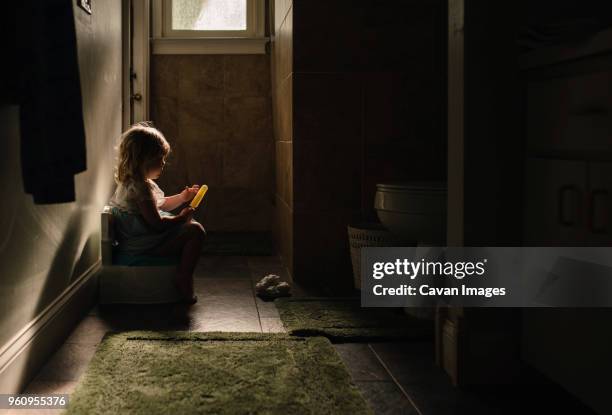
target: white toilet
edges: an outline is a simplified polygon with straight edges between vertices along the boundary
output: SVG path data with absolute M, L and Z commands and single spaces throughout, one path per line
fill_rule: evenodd
M 446 229 L 447 187 L 445 182 L 407 182 L 403 183 L 378 183 L 374 206 L 380 221 L 390 232 L 395 234 L 408 245 L 420 246 L 415 254 L 415 258 L 424 257 L 435 261 L 440 253 L 438 247 L 446 246 Z M 436 303 L 433 297 L 407 297 L 404 303 L 404 312 L 416 318 L 430 320 L 434 320 Z M 436 286 L 444 280 L 436 279 Z
M 389 183 L 377 184 L 377 189 L 374 206 L 380 221 L 387 229 L 398 236 L 403 240 L 417 244 L 444 246 L 446 241 L 446 225 L 447 187 L 445 182 L 419 182 Z

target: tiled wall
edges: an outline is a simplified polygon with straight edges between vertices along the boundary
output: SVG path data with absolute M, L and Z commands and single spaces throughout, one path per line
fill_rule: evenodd
M 347 227 L 350 223 L 376 219 L 373 203 L 377 182 L 445 179 L 446 148 L 445 45 L 445 8 L 440 0 L 393 2 L 393 7 L 383 7 L 380 2 L 345 0 L 328 1 L 318 0 L 276 0 L 276 22 L 275 63 L 281 73 L 274 76 L 276 89 L 277 185 L 277 200 L 283 201 L 288 188 L 293 202 L 286 207 L 279 202 L 277 222 L 280 229 L 280 238 L 288 238 L 292 242 L 291 267 L 295 279 L 335 291 L 351 288 L 352 284 Z M 293 224 L 288 231 L 285 223 Z
M 277 0 L 274 5 L 275 39 L 272 46 L 272 62 L 274 122 L 276 154 L 276 178 L 274 234 L 279 253 L 290 270 L 293 270 L 293 257 L 294 253 L 293 236 L 294 217 L 293 178 L 293 100 L 292 96 L 293 80 L 293 60 L 292 55 L 293 37 L 293 13 L 291 0 Z
M 361 113 L 362 103 L 359 77 L 337 72 L 303 72 L 294 73 L 294 235 L 294 277 L 303 283 L 323 286 L 330 289 L 338 288 L 351 279 L 347 224 L 360 220 L 360 205 L 362 170 Z
M 172 145 L 173 153 L 158 184 L 168 194 L 174 194 L 189 184 L 206 184 L 210 187 L 204 203 L 196 212 L 195 217 L 210 231 L 271 231 L 274 201 L 274 141 L 272 123 L 270 72 L 270 56 L 263 55 L 153 55 L 151 65 L 151 118 Z

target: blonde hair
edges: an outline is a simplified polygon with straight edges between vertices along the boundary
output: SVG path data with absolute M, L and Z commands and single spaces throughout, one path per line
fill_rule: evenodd
M 118 158 L 115 173 L 115 180 L 117 184 L 121 183 L 125 184 L 131 181 L 141 181 L 145 179 L 144 174 L 148 169 L 152 167 L 157 160 L 167 157 L 171 150 L 170 145 L 160 131 L 153 127 L 151 122 L 141 122 L 131 126 L 122 134 L 120 143 L 118 149 Z

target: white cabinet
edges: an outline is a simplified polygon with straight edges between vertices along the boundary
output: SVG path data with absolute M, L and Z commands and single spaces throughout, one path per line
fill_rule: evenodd
M 612 246 L 612 202 L 612 30 L 607 30 L 584 42 L 534 50 L 523 60 L 526 107 L 524 123 L 526 129 L 523 216 L 523 246 Z M 612 413 L 612 404 L 609 398 L 609 376 L 612 370 L 610 355 L 612 340 L 609 328 L 612 323 L 612 309 L 523 308 L 521 356 L 524 360 L 565 388 L 599 413 Z
M 601 245 L 609 245 L 612 241 L 612 224 L 611 220 L 612 208 L 612 163 L 594 162 L 589 162 L 588 179 L 589 190 L 587 204 L 587 216 L 588 240 Z
M 541 79 L 535 78 L 527 83 L 527 146 L 530 154 L 577 155 L 595 156 L 612 153 L 612 69 L 605 68 L 589 73 L 581 73 L 579 68 L 570 68 L 568 73 L 555 73 L 553 77 Z
M 612 210 L 612 162 L 599 162 L 572 160 L 560 160 L 530 158 L 526 159 L 526 170 L 524 224 L 524 246 L 548 246 L 567 245 L 571 246 L 590 245 L 607 245 L 612 243 L 612 224 L 610 218 Z
M 586 241 L 585 213 L 584 200 L 585 202 L 588 163 L 581 161 L 555 160 L 530 158 L 526 162 L 526 170 L 524 224 L 524 246 L 540 246 L 573 245 L 580 241 Z

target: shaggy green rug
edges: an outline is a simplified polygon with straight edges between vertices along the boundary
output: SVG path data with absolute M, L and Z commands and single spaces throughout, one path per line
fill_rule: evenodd
M 289 333 L 296 336 L 324 336 L 335 342 L 352 342 L 397 339 L 424 339 L 433 337 L 433 322 L 412 317 L 405 314 L 402 309 L 386 308 L 361 308 L 360 298 L 297 297 L 295 298 L 279 298 L 274 301 L 284 326 Z
M 373 414 L 351 379 L 349 373 L 328 339 L 322 337 L 298 338 L 281 333 L 223 333 L 155 332 L 126 332 L 107 335 L 98 348 L 77 390 L 71 395 L 67 414 L 323 414 Z

